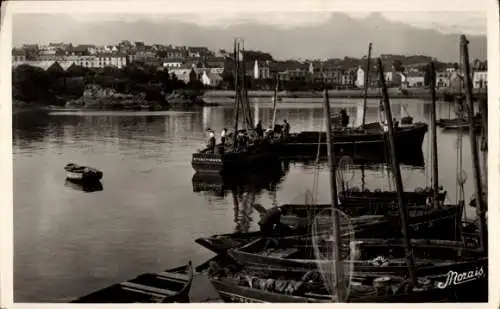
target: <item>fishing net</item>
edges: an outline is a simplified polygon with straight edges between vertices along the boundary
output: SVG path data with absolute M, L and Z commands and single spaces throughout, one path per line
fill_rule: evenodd
M 312 223 L 312 242 L 315 259 L 325 287 L 332 296 L 332 300 L 339 302 L 346 302 L 349 293 L 349 289 L 353 271 L 353 263 L 355 250 L 350 250 L 350 246 L 354 243 L 354 229 L 348 216 L 340 210 L 334 210 L 330 208 L 322 211 L 313 218 Z M 337 238 L 337 232 L 341 232 Z
M 348 190 L 351 183 L 355 175 L 355 168 L 353 159 L 349 156 L 342 156 L 337 163 L 337 167 L 336 171 L 337 175 L 337 181 L 338 191 L 340 192 Z

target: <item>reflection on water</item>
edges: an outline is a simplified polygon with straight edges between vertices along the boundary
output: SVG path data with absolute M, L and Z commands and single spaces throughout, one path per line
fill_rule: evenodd
M 210 252 L 194 243 L 194 239 L 202 236 L 254 229 L 260 217 L 253 204 L 259 204 L 266 208 L 283 203 L 303 203 L 305 191 L 311 189 L 316 178 L 314 164 L 303 162 L 289 162 L 265 177 L 254 175 L 235 181 L 224 179 L 207 179 L 195 174 L 190 164 L 192 152 L 206 144 L 205 128 L 210 127 L 220 132 L 223 127 L 232 128 L 234 112 L 230 107 L 208 107 L 197 113 L 79 115 L 65 114 L 13 118 L 14 184 L 14 294 L 16 302 L 38 302 L 67 300 L 144 272 L 156 271 L 183 264 L 189 259 L 198 264 L 211 256 Z M 324 129 L 322 104 L 280 104 L 276 121 L 289 120 L 292 131 Z M 439 132 L 439 180 L 448 192 L 449 201 L 455 202 L 457 193 L 456 170 L 456 134 Z M 102 184 L 106 189 L 85 194 L 75 186 L 64 185 L 64 165 L 69 162 L 95 167 L 104 172 Z M 384 168 L 353 167 L 339 176 L 351 186 L 362 186 L 371 190 L 394 188 L 390 173 Z M 411 115 L 418 121 L 427 121 L 429 110 L 423 102 L 394 100 L 393 111 L 395 117 Z M 402 168 L 405 190 L 430 185 L 430 169 L 427 163 L 425 168 Z M 329 179 L 327 166 L 323 162 L 319 169 L 316 201 L 321 204 L 329 201 Z M 463 167 L 469 178 L 464 188 L 466 199 L 473 195 L 469 138 L 464 138 Z M 339 100 L 333 103 L 333 112 L 346 107 L 352 122 L 355 122 L 357 100 Z M 266 127 L 270 123 L 272 115 L 271 104 L 257 104 L 258 114 Z M 426 163 L 430 161 L 429 133 L 423 143 L 423 155 Z M 366 121 L 377 121 L 377 108 L 370 104 Z M 438 117 L 448 117 L 449 105 L 440 103 Z
M 82 191 L 88 193 L 101 191 L 103 190 L 103 186 L 101 182 L 100 181 L 92 182 L 82 182 L 84 183 L 77 182 L 67 179 L 66 178 L 64 185 L 69 188 L 79 191 Z

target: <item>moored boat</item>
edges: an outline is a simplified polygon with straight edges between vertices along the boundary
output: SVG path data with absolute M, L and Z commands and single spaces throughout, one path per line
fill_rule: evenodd
M 403 303 L 446 302 L 488 302 L 488 261 L 484 257 L 471 261 L 450 263 L 435 270 L 435 275 L 419 275 L 418 282 L 420 287 L 412 287 L 408 280 L 404 277 L 379 274 L 354 274 L 349 282 L 347 299 L 340 301 L 352 303 L 371 303 L 380 302 Z M 335 295 L 331 295 L 325 288 L 320 276 L 311 271 L 307 272 L 297 272 L 289 271 L 285 273 L 270 269 L 259 272 L 240 267 L 237 271 L 221 271 L 214 273 L 211 277 L 211 281 L 223 301 L 228 302 L 282 303 L 286 302 L 301 303 L 322 303 L 338 301 Z
M 262 144 L 257 145 L 249 145 L 243 150 L 237 150 L 232 147 L 227 146 L 217 145 L 215 149 L 211 149 L 207 148 L 193 154 L 191 163 L 193 168 L 196 172 L 203 173 L 233 174 L 242 170 L 249 171 L 256 168 L 259 169 L 265 169 L 279 161 L 279 158 L 275 148 L 270 145 Z
M 97 291 L 72 301 L 72 303 L 170 303 L 177 302 L 184 303 L 189 302 L 189 292 L 193 281 L 194 271 L 191 260 L 187 265 L 157 273 L 149 273 L 140 275 L 135 278 Z
M 366 124 L 364 128 L 355 128 L 337 129 L 333 130 L 333 143 L 337 153 L 359 157 L 375 153 L 382 154 L 386 153 L 387 139 L 384 134 L 384 129 L 382 125 L 378 123 Z M 305 131 L 297 133 L 292 133 L 283 142 L 280 147 L 284 156 L 287 154 L 294 155 L 308 153 L 316 153 L 318 148 L 318 141 L 320 144 L 320 152 L 326 154 L 326 132 L 314 131 Z M 421 151 L 424 138 L 429 126 L 424 123 L 416 123 L 410 125 L 402 126 L 395 129 L 395 134 L 397 151 L 397 155 L 401 157 L 405 157 L 413 155 L 416 150 Z
M 83 182 L 98 181 L 102 179 L 103 173 L 97 169 L 85 166 L 81 166 L 73 163 L 69 163 L 63 168 L 66 172 L 66 178 L 69 180 L 79 182 L 77 181 Z

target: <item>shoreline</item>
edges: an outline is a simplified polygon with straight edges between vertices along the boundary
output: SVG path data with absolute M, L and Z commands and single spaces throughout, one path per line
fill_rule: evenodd
M 396 88 L 391 88 L 387 90 L 391 99 L 421 99 L 426 100 L 431 99 L 431 94 L 429 89 L 422 88 L 406 89 L 404 94 Z M 281 99 L 321 99 L 323 96 L 323 91 L 299 91 L 295 92 L 287 91 L 280 91 L 278 94 Z M 329 98 L 358 99 L 364 99 L 364 89 L 352 89 L 350 90 L 328 90 Z M 234 99 L 235 94 L 234 90 L 206 90 L 203 96 L 204 100 L 212 100 L 222 98 L 227 98 Z M 274 91 L 270 90 L 250 90 L 248 93 L 249 98 L 272 98 L 274 95 Z M 438 89 L 436 92 L 436 96 L 438 100 L 443 100 L 447 97 L 451 98 L 459 93 L 452 92 L 447 89 Z M 378 89 L 370 89 L 367 94 L 367 98 L 372 99 L 380 99 L 381 95 Z M 474 90 L 474 96 L 478 97 L 486 94 L 485 90 L 479 89 Z

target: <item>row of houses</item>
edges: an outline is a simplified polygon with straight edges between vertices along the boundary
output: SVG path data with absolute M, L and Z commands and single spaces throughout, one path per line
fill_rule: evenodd
M 178 80 L 182 81 L 186 84 L 193 81 L 200 81 L 204 85 L 208 87 L 217 87 L 221 83 L 222 79 L 221 73 L 219 69 L 197 68 L 193 68 L 189 69 L 176 69 L 166 70 L 171 76 L 175 75 Z M 59 73 L 68 71 L 72 66 L 81 66 L 79 63 L 70 61 L 49 61 L 43 60 L 41 61 L 28 61 L 13 63 L 13 69 L 14 69 L 21 65 L 28 65 L 40 68 L 48 72 L 59 72 Z
M 148 46 L 141 42 L 131 43 L 123 40 L 118 46 L 108 45 L 98 48 L 93 45 L 79 45 L 73 48 L 71 44 L 57 43 L 52 43 L 47 46 L 27 46 L 24 50 L 13 49 L 13 62 L 14 66 L 25 63 L 32 64 L 37 62 L 44 63 L 57 62 L 63 67 L 74 65 L 90 68 L 99 68 L 110 67 L 122 68 L 132 63 L 142 63 L 175 73 L 184 81 L 191 71 L 206 72 L 206 76 L 212 80 L 220 80 L 214 75 L 233 74 L 234 70 L 234 63 L 230 54 L 221 49 L 216 56 L 204 47 L 182 47 L 155 45 Z M 303 81 L 316 82 L 323 81 L 330 85 L 352 88 L 365 88 L 365 73 L 364 68 L 351 61 L 349 67 L 340 59 L 332 59 L 325 61 L 314 60 L 310 61 L 275 61 L 270 54 L 257 51 L 246 51 L 240 57 L 245 60 L 242 65 L 246 75 L 251 79 L 261 80 L 278 78 L 282 81 Z M 397 69 L 391 64 L 392 59 L 387 59 L 385 67 L 389 68 L 384 74 L 386 83 L 393 87 L 410 88 L 427 86 L 428 82 L 422 69 L 426 63 L 418 63 Z M 474 63 L 473 84 L 475 88 L 487 88 L 487 72 L 486 63 Z M 438 73 L 436 79 L 436 85 L 441 88 L 449 88 L 457 77 L 456 68 L 450 67 Z M 52 53 L 39 53 L 36 60 L 27 56 L 27 51 L 36 49 Z M 378 76 L 373 72 L 369 79 L 369 87 L 378 87 Z M 71 54 L 58 52 L 62 50 L 71 51 Z
M 157 44 L 148 45 L 143 42 L 138 42 L 122 41 L 115 45 L 107 45 L 99 46 L 91 44 L 82 44 L 74 46 L 70 43 L 50 43 L 47 45 L 29 44 L 25 44 L 20 48 L 15 48 L 12 55 L 20 61 L 31 60 L 57 60 L 50 57 L 71 56 L 97 56 L 101 54 L 117 54 L 142 61 L 155 61 L 160 60 L 164 61 L 181 60 L 188 58 L 206 58 L 215 56 L 215 53 L 206 47 L 165 45 Z

